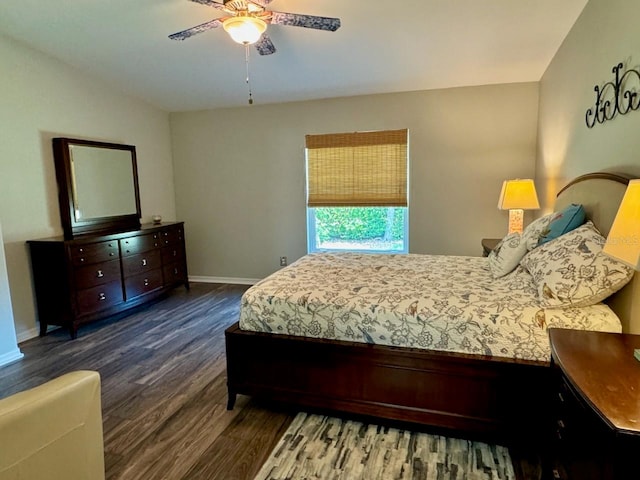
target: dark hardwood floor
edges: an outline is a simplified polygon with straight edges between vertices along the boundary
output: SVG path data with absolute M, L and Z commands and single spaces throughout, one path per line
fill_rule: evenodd
M 192 283 L 190 292 L 180 288 L 170 293 L 167 298 L 123 318 L 98 322 L 80 328 L 77 339 L 72 341 L 64 329 L 52 331 L 45 337 L 32 339 L 19 345 L 26 358 L 0 369 L 0 398 L 37 385 L 70 371 L 81 369 L 97 370 L 101 374 L 106 479 L 147 480 L 163 479 L 178 480 L 252 480 L 296 413 L 282 408 L 262 404 L 240 395 L 233 411 L 226 411 L 226 374 L 224 350 L 224 329 L 237 320 L 241 294 L 249 287 Z M 537 453 L 530 451 L 511 451 L 518 480 L 536 480 L 541 478 Z

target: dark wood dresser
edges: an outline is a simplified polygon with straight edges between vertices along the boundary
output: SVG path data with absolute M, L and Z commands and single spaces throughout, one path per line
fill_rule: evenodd
M 639 478 L 637 455 L 640 450 L 640 362 L 634 358 L 634 349 L 640 348 L 640 336 L 576 330 L 549 329 L 552 354 L 552 364 L 556 378 L 554 430 L 556 434 L 551 451 L 553 478 L 584 480 L 624 479 Z
M 142 225 L 139 230 L 105 235 L 88 235 L 66 241 L 62 236 L 28 241 L 30 250 L 40 329 L 40 335 L 45 335 L 49 324 L 68 327 L 72 338 L 76 338 L 78 326 L 86 322 L 107 317 L 147 302 L 181 284 L 189 289 L 185 250 L 184 226 L 182 222 Z

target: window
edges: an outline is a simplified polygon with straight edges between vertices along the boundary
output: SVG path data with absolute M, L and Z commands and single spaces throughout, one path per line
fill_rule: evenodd
M 408 211 L 407 202 L 408 180 L 408 130 L 403 130 L 317 135 L 306 135 L 307 201 L 307 218 L 308 252 L 342 250 L 399 253 L 406 253 L 408 249 Z

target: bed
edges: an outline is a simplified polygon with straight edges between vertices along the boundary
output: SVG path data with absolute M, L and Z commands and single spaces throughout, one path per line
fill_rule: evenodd
M 309 255 L 249 289 L 243 298 L 240 321 L 226 330 L 226 343 L 229 407 L 233 408 L 237 394 L 245 394 L 305 408 L 344 412 L 453 430 L 468 435 L 508 440 L 541 437 L 550 404 L 550 375 L 547 327 L 578 328 L 608 331 L 630 331 L 629 316 L 633 302 L 627 285 L 606 304 L 564 309 L 541 309 L 521 267 L 497 282 L 493 279 L 483 258 L 412 255 L 399 256 L 389 263 L 389 256 L 345 254 L 337 255 Z M 556 210 L 573 203 L 583 204 L 588 217 L 603 234 L 607 234 L 629 179 L 620 175 L 597 173 L 576 178 L 557 195 Z M 437 294 L 414 300 L 424 290 L 436 290 Z M 521 307 L 514 309 L 507 307 L 514 296 Z M 457 303 L 452 292 L 466 300 Z M 402 279 L 411 278 L 408 286 Z

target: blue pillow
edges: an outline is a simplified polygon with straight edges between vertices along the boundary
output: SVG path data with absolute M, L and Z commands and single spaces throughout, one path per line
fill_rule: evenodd
M 538 245 L 541 245 L 550 241 L 564 234 L 569 232 L 582 225 L 585 221 L 585 213 L 582 205 L 575 204 L 571 204 L 554 216 L 548 226 L 548 230 L 543 233 L 539 240 Z

